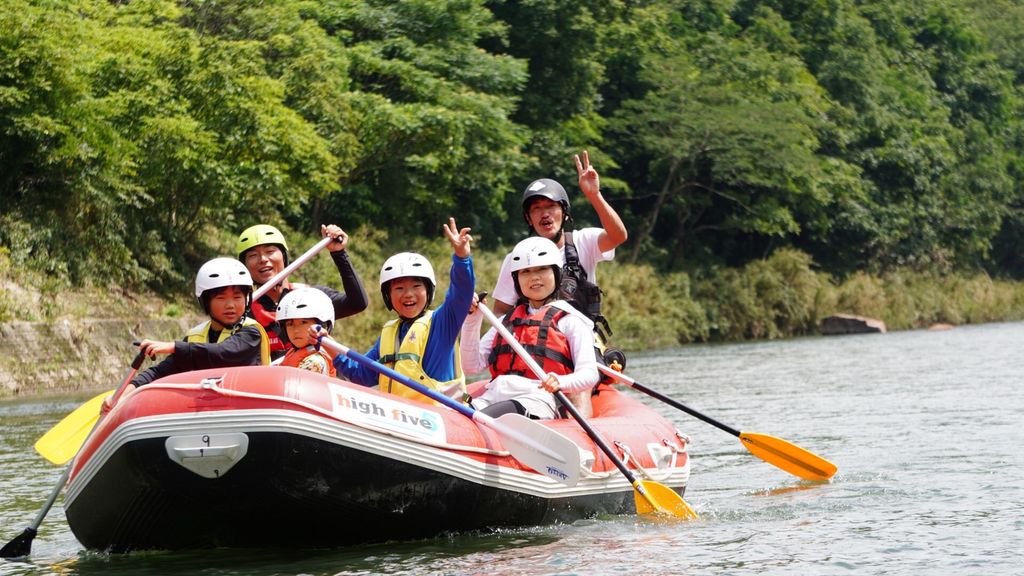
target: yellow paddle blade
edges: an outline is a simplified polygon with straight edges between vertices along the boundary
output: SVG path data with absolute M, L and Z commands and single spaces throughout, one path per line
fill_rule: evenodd
M 653 512 L 663 515 L 667 515 L 689 519 L 698 519 L 697 514 L 683 499 L 679 494 L 667 486 L 653 481 L 643 480 L 636 480 L 633 485 L 635 489 L 634 493 L 635 503 L 638 515 L 649 514 Z
M 742 432 L 740 436 L 741 441 L 751 453 L 765 461 L 791 474 L 807 480 L 827 480 L 833 476 L 837 470 L 837 466 L 825 459 L 785 440 L 765 434 Z
M 34 446 L 37 452 L 53 464 L 61 465 L 72 459 L 84 442 L 99 418 L 104 398 L 111 395 L 114 391 L 107 391 L 96 396 L 84 403 L 64 418 L 41 437 Z

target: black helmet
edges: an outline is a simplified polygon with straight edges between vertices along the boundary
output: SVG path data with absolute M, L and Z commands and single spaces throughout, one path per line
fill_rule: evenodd
M 534 198 L 542 197 L 558 203 L 562 206 L 563 212 L 563 225 L 572 223 L 570 203 L 569 198 L 563 186 L 553 179 L 544 178 L 533 181 L 529 184 L 524 191 L 522 199 L 522 206 L 524 218 L 530 225 L 528 214 L 530 204 Z

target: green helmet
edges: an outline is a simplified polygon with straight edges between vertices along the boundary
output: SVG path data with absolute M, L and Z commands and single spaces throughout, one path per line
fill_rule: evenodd
M 250 249 L 257 246 L 269 244 L 278 245 L 284 254 L 286 264 L 288 260 L 288 247 L 283 235 L 276 227 L 265 224 L 257 224 L 246 229 L 240 234 L 237 242 L 235 251 L 239 260 L 244 261 L 244 253 Z

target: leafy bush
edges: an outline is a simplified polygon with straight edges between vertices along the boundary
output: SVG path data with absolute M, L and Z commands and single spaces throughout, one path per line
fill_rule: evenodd
M 770 339 L 810 333 L 814 331 L 824 311 L 823 306 L 829 300 L 825 294 L 829 276 L 812 270 L 810 256 L 790 248 L 778 251 L 766 260 L 755 261 L 740 269 L 719 269 L 698 283 L 696 296 L 707 311 L 713 337 L 721 340 Z

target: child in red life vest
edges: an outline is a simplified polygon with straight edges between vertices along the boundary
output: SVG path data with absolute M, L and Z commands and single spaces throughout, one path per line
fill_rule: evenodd
M 563 263 L 561 253 L 553 241 L 540 237 L 531 237 L 520 242 L 510 254 L 511 272 L 519 303 L 504 317 L 503 322 L 522 345 L 547 372 L 547 378 L 539 382 L 527 365 L 492 327 L 481 339 L 479 335 L 483 315 L 474 312 L 468 316 L 462 330 L 461 351 L 465 373 L 474 373 L 489 367 L 492 378 L 481 395 L 471 401 L 474 407 L 491 416 L 514 412 L 538 419 L 554 418 L 558 414 L 553 392 L 561 390 L 588 416 L 592 413 L 590 394 L 599 379 L 594 343 L 593 323 L 569 303 L 556 297 Z
M 314 342 L 310 335 L 310 328 L 319 324 L 330 334 L 334 317 L 334 307 L 330 297 L 321 290 L 311 287 L 301 287 L 287 292 L 278 305 L 276 319 L 281 326 L 280 335 L 282 341 L 291 345 L 279 365 L 294 367 L 335 377 L 336 372 L 329 355 L 313 346 Z

